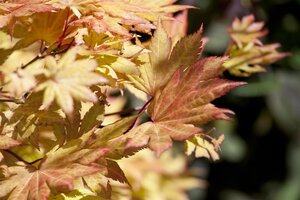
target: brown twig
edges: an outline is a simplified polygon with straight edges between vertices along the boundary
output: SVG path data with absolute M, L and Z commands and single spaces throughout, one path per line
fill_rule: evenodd
M 151 97 L 144 105 L 139 111 L 138 114 L 139 116 L 142 112 L 146 111 L 145 110 L 152 101 L 153 99 L 153 97 Z M 123 134 L 125 134 L 132 129 L 135 125 L 137 121 L 138 117 L 137 117 L 131 125 Z

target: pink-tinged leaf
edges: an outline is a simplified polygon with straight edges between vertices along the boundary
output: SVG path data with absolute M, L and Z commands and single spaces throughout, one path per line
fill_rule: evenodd
M 232 38 L 237 45 L 238 45 L 240 49 L 244 44 L 250 43 L 261 44 L 261 42 L 258 38 L 264 37 L 268 32 L 267 30 L 263 30 L 264 24 L 263 22 L 255 22 L 254 23 L 255 19 L 253 15 L 249 15 L 244 17 L 243 17 L 241 21 L 238 17 L 233 21 L 232 28 L 229 29 L 229 33 Z
M 15 22 L 15 19 L 20 17 L 29 16 L 35 13 L 54 11 L 57 9 L 46 3 L 50 0 L 32 0 L 28 1 L 26 0 L 22 0 L 14 1 L 10 0 L 10 1 L 2 3 L 0 1 L 0 9 L 5 10 L 5 14 L 0 15 L 1 22 L 0 23 L 0 28 L 4 27 L 8 25 L 10 26 L 11 31 L 13 27 Z
M 0 149 L 9 149 L 9 148 L 17 146 L 21 144 L 22 143 L 16 140 L 11 138 L 11 137 L 4 135 L 0 135 Z
M 176 16 L 174 20 L 170 21 L 164 21 L 163 24 L 167 31 L 169 35 L 172 39 L 172 44 L 176 44 L 180 39 L 186 36 L 188 27 L 188 11 L 186 10 L 181 13 L 177 15 Z
M 226 58 L 211 57 L 200 61 L 187 69 L 183 68 L 178 69 L 171 79 L 162 91 L 158 91 L 155 96 L 153 101 L 148 108 L 148 112 L 152 120 L 135 128 L 128 133 L 130 138 L 127 145 L 129 147 L 135 147 L 142 146 L 149 143 L 149 147 L 159 155 L 166 150 L 172 145 L 172 140 L 182 141 L 192 136 L 200 131 L 201 129 L 195 126 L 204 124 L 214 120 L 228 120 L 231 118 L 226 115 L 234 113 L 230 110 L 217 108 L 212 104 L 210 102 L 223 95 L 230 90 L 244 83 L 225 80 L 218 77 L 222 70 L 222 65 Z
M 264 72 L 267 70 L 261 65 L 267 64 L 271 64 L 289 55 L 288 53 L 281 53 L 276 50 L 281 46 L 278 44 L 265 45 L 261 42 L 260 38 L 266 35 L 268 31 L 263 30 L 264 24 L 263 22 L 255 22 L 254 23 L 255 19 L 253 15 L 249 15 L 242 18 L 241 20 L 237 18 L 233 21 L 232 28 L 229 29 L 229 33 L 233 41 L 231 45 L 227 48 L 226 54 L 230 56 L 230 59 L 223 65 L 224 69 L 229 71 L 232 74 L 236 76 L 242 76 L 247 77 L 254 73 Z
M 74 164 L 61 168 L 54 168 L 36 169 L 30 166 L 21 166 L 9 167 L 10 176 L 0 182 L 0 197 L 4 197 L 8 195 L 8 200 L 47 200 L 50 194 L 50 191 L 62 192 L 66 192 L 70 191 L 74 189 L 74 183 L 75 178 L 95 173 L 99 171 L 96 167 L 80 165 L 78 164 Z

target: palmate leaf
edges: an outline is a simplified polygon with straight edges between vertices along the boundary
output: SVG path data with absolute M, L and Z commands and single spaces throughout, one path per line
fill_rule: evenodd
M 264 25 L 264 22 L 255 22 L 255 19 L 253 15 L 249 15 L 244 17 L 240 20 L 241 19 L 237 18 L 233 21 L 232 26 L 229 30 L 230 35 L 239 48 L 242 48 L 244 45 L 249 43 L 262 44 L 260 40 L 258 39 L 264 36 L 268 33 L 268 31 L 263 29 Z
M 223 67 L 228 70 L 232 74 L 236 76 L 242 76 L 247 77 L 254 73 L 265 72 L 266 70 L 262 65 L 270 64 L 275 62 L 289 55 L 288 53 L 281 53 L 277 51 L 277 48 L 280 47 L 280 44 L 274 44 L 259 46 L 255 45 L 251 47 L 251 44 L 238 50 L 237 46 L 233 46 L 230 50 L 231 58 L 224 63 Z
M 128 158 L 124 158 L 118 162 L 128 178 L 132 187 L 125 188 L 124 186 L 121 188 L 113 187 L 113 199 L 120 199 L 128 193 L 122 192 L 117 193 L 117 190 L 125 189 L 129 190 L 132 197 L 124 198 L 125 199 L 140 199 L 147 200 L 158 199 L 187 200 L 188 198 L 186 192 L 187 191 L 194 188 L 205 187 L 205 182 L 190 176 L 186 173 L 186 160 L 184 156 L 174 154 L 174 152 L 170 150 L 165 153 L 158 159 L 150 149 L 145 149 L 140 151 L 136 154 Z
M 31 64 L 24 69 L 20 68 L 26 64 L 35 57 L 35 53 L 30 51 L 20 50 L 16 51 L 12 52 L 2 65 L 0 65 L 1 71 L 4 77 L 3 83 L 4 84 L 0 83 L 4 90 L 8 91 L 9 95 L 10 95 L 16 98 L 21 98 L 25 93 L 29 91 L 36 86 L 37 82 L 36 80 L 36 76 L 41 74 L 45 71 L 43 69 L 44 61 L 40 60 Z
M 254 73 L 264 72 L 266 70 L 261 66 L 267 64 L 271 64 L 289 55 L 288 53 L 281 53 L 276 50 L 280 47 L 280 44 L 276 44 L 264 45 L 260 40 L 260 38 L 266 35 L 268 31 L 263 29 L 265 23 L 261 22 L 255 22 L 255 19 L 253 15 L 248 15 L 241 19 L 236 18 L 232 24 L 232 26 L 229 30 L 229 34 L 234 42 L 228 48 L 226 53 L 230 56 L 229 60 L 225 62 L 223 66 L 225 70 L 227 70 L 232 74 L 236 76 L 242 76 L 247 77 Z
M 55 168 L 41 169 L 37 170 L 28 166 L 9 167 L 9 170 L 12 175 L 9 179 L 0 182 L 1 191 L 0 192 L 0 197 L 4 197 L 9 194 L 7 200 L 25 200 L 29 199 L 34 200 L 47 200 L 50 194 L 50 188 L 55 190 L 59 192 L 69 191 L 73 189 L 73 182 L 76 177 L 87 175 L 100 171 L 95 167 L 91 167 L 83 165 L 75 164 L 62 168 Z
M 112 161 L 107 161 L 103 158 L 112 151 L 104 146 L 95 145 L 91 146 L 94 136 L 94 132 L 90 131 L 78 139 L 72 140 L 63 146 L 57 149 L 57 148 L 52 149 L 43 159 L 37 168 L 30 165 L 22 165 L 12 166 L 7 169 L 9 176 L 5 177 L 5 179 L 0 182 L 1 191 L 0 192 L 0 197 L 6 197 L 10 200 L 29 199 L 35 200 L 48 199 L 50 194 L 56 194 L 62 192 L 68 192 L 74 190 L 74 182 L 76 178 L 98 173 L 105 170 L 106 176 L 122 180 L 122 174 L 119 167 Z M 96 161 L 100 159 L 100 163 Z M 108 168 L 111 168 L 109 172 Z
M 89 165 L 95 159 L 104 155 L 108 152 L 107 149 L 101 149 L 96 153 L 97 157 L 95 156 L 95 152 L 91 152 L 86 150 L 80 150 L 74 151 L 74 148 L 70 147 L 65 149 L 59 150 L 54 154 L 50 153 L 45 161 L 40 165 L 39 170 L 31 166 L 17 166 L 9 167 L 8 170 L 11 175 L 4 180 L 0 182 L 1 191 L 0 192 L 0 197 L 8 196 L 9 200 L 25 199 L 23 200 L 31 199 L 33 200 L 48 199 L 50 193 L 66 192 L 74 190 L 74 183 L 75 178 L 99 172 L 101 169 L 95 166 Z
M 37 41 L 45 41 L 45 45 L 50 45 L 58 41 L 63 34 L 64 25 L 67 18 L 67 10 L 62 10 L 64 11 L 53 12 L 35 13 L 23 23 L 18 23 L 15 27 L 13 35 L 16 38 L 20 40 L 15 44 L 14 49 L 24 48 L 32 44 Z M 67 31 L 70 32 L 70 30 Z
M 54 57 L 50 56 L 46 58 L 46 65 L 48 72 L 46 75 L 47 80 L 40 84 L 39 84 L 35 91 L 44 91 L 43 108 L 48 108 L 55 99 L 57 103 L 63 110 L 68 115 L 72 113 L 74 104 L 74 99 L 82 101 L 96 102 L 98 98 L 89 88 L 89 86 L 99 83 L 104 79 L 97 74 L 93 72 L 97 66 L 97 62 L 91 59 L 86 59 L 76 60 L 76 49 L 70 49 L 58 62 Z
M 143 124 L 133 129 L 128 133 L 130 138 L 131 138 L 126 146 L 135 147 L 149 143 L 149 147 L 159 155 L 172 146 L 172 139 L 181 141 L 190 137 L 202 130 L 194 125 L 202 125 L 213 120 L 224 119 L 226 120 L 230 118 L 225 114 L 232 114 L 231 110 L 217 108 L 212 104 L 210 102 L 223 95 L 228 91 L 245 83 L 235 82 L 218 78 L 218 77 L 222 70 L 222 65 L 226 58 L 211 57 L 199 61 L 195 64 L 187 69 L 183 68 L 178 69 L 171 79 L 161 92 L 160 90 L 155 94 L 153 102 L 149 105 L 148 112 L 152 121 Z
M 100 149 L 84 149 L 86 142 L 84 139 L 78 139 L 70 142 L 58 149 L 54 149 L 48 153 L 41 163 L 38 168 L 28 165 L 13 166 L 8 168 L 10 176 L 6 177 L 0 184 L 1 189 L 0 193 L 0 197 L 8 196 L 9 200 L 25 199 L 23 200 L 31 199 L 33 200 L 48 199 L 50 193 L 55 193 L 72 191 L 74 188 L 74 181 L 76 178 L 95 173 L 102 171 L 99 167 L 91 165 L 91 163 L 108 153 L 110 151 L 106 148 Z
M 141 62 L 143 64 L 140 66 L 141 76 L 128 76 L 134 85 L 139 89 L 153 96 L 156 92 L 167 83 L 176 70 L 180 67 L 186 67 L 191 65 L 196 62 L 199 58 L 202 48 L 201 34 L 202 30 L 201 29 L 196 33 L 187 37 L 185 37 L 178 42 L 172 50 L 172 42 L 167 33 L 164 29 L 160 23 L 150 44 L 150 49 L 151 53 L 149 55 L 143 55 Z
M 72 25 L 79 26 L 87 26 L 98 34 L 108 32 L 112 34 L 116 34 L 121 36 L 130 37 L 131 35 L 129 30 L 135 30 L 143 32 L 148 32 L 156 27 L 150 22 L 156 22 L 158 18 L 165 19 L 171 19 L 170 14 L 184 9 L 191 8 L 191 6 L 173 5 L 174 1 L 167 1 L 152 3 L 141 1 L 113 0 L 83 0 L 85 1 L 77 0 L 51 0 L 49 4 L 59 9 L 64 9 L 69 7 L 77 17 L 78 19 L 73 22 Z
M 17 18 L 27 16 L 29 16 L 35 13 L 52 11 L 57 10 L 52 6 L 47 4 L 48 0 L 29 0 L 31 1 L 23 0 L 9 0 L 7 1 L 0 1 L 0 28 L 4 27 L 8 25 L 10 26 L 9 28 L 11 31 L 13 27 Z

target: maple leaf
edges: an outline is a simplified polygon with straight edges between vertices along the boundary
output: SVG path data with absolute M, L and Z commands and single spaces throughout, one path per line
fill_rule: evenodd
M 20 163 L 16 166 L 12 166 L 7 169 L 9 175 L 3 180 L 0 183 L 1 190 L 0 193 L 0 197 L 8 196 L 8 199 L 14 200 L 21 199 L 34 199 L 32 200 L 48 199 L 50 194 L 56 194 L 62 192 L 68 192 L 74 190 L 74 182 L 77 177 L 82 177 L 101 172 L 107 168 L 113 166 L 111 170 L 114 171 L 114 168 L 117 168 L 114 163 L 108 161 L 108 165 L 101 165 L 101 162 L 97 163 L 98 160 L 102 160 L 111 151 L 109 148 L 96 146 L 90 147 L 90 143 L 94 132 L 90 131 L 79 138 L 70 141 L 61 147 L 56 147 L 46 154 L 38 166 L 38 168 Z M 107 176 L 116 176 L 121 179 L 120 175 L 115 174 Z
M 270 64 L 275 62 L 289 55 L 288 53 L 281 53 L 276 50 L 281 45 L 277 44 L 264 45 L 260 40 L 260 38 L 266 35 L 268 31 L 263 30 L 264 24 L 263 22 L 255 22 L 254 23 L 255 19 L 253 15 L 249 15 L 242 18 L 241 20 L 237 18 L 233 21 L 232 28 L 229 29 L 229 33 L 233 41 L 233 45 L 232 43 L 227 50 L 226 54 L 230 55 L 230 59 L 224 63 L 224 69 L 228 70 L 232 74 L 236 76 L 243 76 L 247 77 L 254 73 L 265 72 L 265 69 L 261 66 L 265 64 Z
M 131 194 L 129 199 L 144 199 L 148 200 L 153 199 L 161 199 L 188 200 L 187 196 L 185 192 L 190 189 L 202 187 L 205 185 L 203 181 L 195 178 L 186 176 L 186 161 L 184 156 L 176 155 L 173 151 L 168 151 L 159 158 L 158 159 L 150 149 L 145 149 L 130 157 L 122 159 L 118 162 L 128 178 L 132 187 L 131 188 L 127 188 Z M 115 191 L 117 191 L 119 186 L 113 183 L 113 195 L 114 199 L 119 199 Z M 120 192 L 123 197 L 125 192 Z M 123 191 L 125 187 L 122 184 Z
M 4 76 L 4 82 L 2 86 L 5 90 L 9 92 L 10 95 L 16 98 L 19 98 L 27 92 L 34 88 L 37 85 L 36 76 L 41 74 L 45 71 L 41 68 L 44 64 L 43 60 L 40 60 L 29 65 L 27 68 L 23 69 L 21 67 L 26 64 L 35 57 L 35 53 L 29 51 L 19 50 L 11 53 L 9 56 L 1 66 L 1 70 Z
M 6 135 L 0 135 L 0 148 L 1 150 L 6 149 L 8 149 L 12 147 L 17 146 L 21 144 L 19 141 L 15 140 L 12 138 Z
M 0 2 L 0 10 L 4 10 L 4 14 L 0 15 L 0 28 L 4 27 L 8 25 L 9 25 L 9 29 L 12 31 L 13 28 L 15 23 L 16 19 L 20 17 L 29 16 L 35 13 L 44 12 L 55 11 L 56 9 L 50 5 L 46 3 L 50 0 L 29 0 L 31 1 L 23 0 L 9 0 L 5 2 Z
M 189 11 L 185 10 L 183 12 L 175 16 L 175 19 L 172 21 L 163 21 L 163 24 L 166 29 L 168 33 L 171 37 L 172 39 L 172 43 L 175 44 L 182 38 L 186 36 L 188 27 L 188 12 Z
M 223 119 L 228 121 L 229 117 L 225 114 L 232 114 L 231 110 L 217 108 L 212 104 L 210 102 L 223 95 L 228 91 L 245 83 L 235 82 L 218 78 L 218 77 L 222 70 L 222 65 L 226 58 L 211 57 L 202 60 L 185 70 L 185 68 L 178 69 L 171 79 L 162 91 L 157 92 L 147 111 L 151 118 L 152 122 L 147 122 L 131 130 L 128 134 L 131 135 L 127 146 L 138 146 L 147 144 L 149 141 L 149 147 L 159 155 L 172 146 L 172 139 L 181 141 L 190 137 L 202 130 L 194 125 L 202 125 L 213 120 Z
M 85 101 L 96 102 L 98 98 L 88 87 L 95 84 L 99 83 L 104 80 L 100 76 L 93 72 L 97 66 L 96 61 L 90 59 L 86 59 L 76 60 L 76 49 L 71 49 L 64 55 L 63 55 L 61 59 L 57 61 L 54 57 L 50 56 L 46 57 L 46 66 L 48 70 L 47 76 L 47 80 L 39 84 L 35 91 L 40 91 L 44 90 L 43 108 L 48 108 L 55 99 L 59 106 L 63 109 L 66 114 L 72 114 L 74 102 L 73 98 L 80 101 Z
M 70 7 L 75 15 L 79 18 L 71 24 L 78 26 L 87 26 L 99 34 L 100 33 L 110 32 L 112 34 L 117 34 L 126 37 L 131 37 L 129 30 L 144 32 L 149 33 L 151 29 L 155 29 L 155 25 L 151 22 L 155 22 L 159 19 L 172 19 L 171 13 L 190 8 L 192 6 L 178 5 L 172 5 L 173 1 L 168 1 L 152 3 L 145 1 L 109 0 L 80 1 L 76 0 L 70 1 L 51 1 L 51 4 L 62 9 L 66 7 Z
M 197 61 L 200 55 L 202 47 L 201 35 L 202 29 L 201 29 L 196 33 L 187 37 L 185 37 L 175 44 L 175 46 L 172 50 L 172 42 L 167 33 L 160 23 L 151 41 L 150 48 L 151 53 L 149 55 L 143 55 L 141 63 L 144 63 L 140 66 L 141 76 L 128 76 L 130 80 L 137 88 L 153 96 L 157 90 L 161 89 L 169 80 L 177 69 L 180 67 L 186 67 L 191 65 Z
M 224 139 L 224 135 L 222 135 L 217 139 L 215 139 L 211 137 L 206 134 L 200 135 L 202 134 L 198 134 L 194 136 L 193 137 L 193 138 L 188 139 L 185 144 L 185 150 L 187 155 L 191 155 L 194 151 L 195 153 L 195 157 L 199 158 L 200 157 L 204 157 L 212 159 L 214 161 L 219 160 L 219 157 L 218 152 L 220 149 L 220 145 L 223 141 Z
M 32 44 L 37 41 L 44 41 L 46 45 L 50 45 L 62 38 L 59 38 L 64 35 L 63 31 L 68 14 L 66 10 L 54 12 L 37 13 L 33 14 L 27 21 L 23 23 L 19 23 L 15 25 L 13 36 L 18 39 L 18 42 L 14 45 L 14 49 L 24 48 Z M 71 32 L 70 27 L 67 32 Z
M 46 158 L 40 164 L 38 169 L 29 165 L 8 167 L 8 170 L 11 175 L 4 180 L 0 182 L 1 191 L 0 192 L 0 197 L 3 197 L 7 195 L 9 200 L 18 200 L 16 199 L 25 200 L 29 199 L 36 200 L 44 200 L 48 199 L 50 192 L 53 193 L 71 191 L 74 189 L 74 180 L 79 177 L 96 173 L 102 170 L 95 166 L 89 165 L 100 157 L 105 155 L 108 151 L 108 149 L 100 149 L 94 150 L 82 149 L 86 143 L 80 144 L 80 140 L 73 140 L 61 148 L 48 153 Z
M 100 171 L 96 168 L 82 165 L 74 164 L 67 167 L 56 169 L 44 169 L 36 170 L 30 166 L 10 167 L 9 170 L 12 176 L 5 180 L 0 182 L 1 191 L 0 192 L 0 197 L 4 197 L 9 194 L 8 200 L 25 200 L 29 199 L 36 200 L 47 200 L 50 194 L 50 190 L 56 189 L 59 192 L 69 191 L 73 189 L 73 182 L 76 177 L 87 175 Z
M 274 44 L 259 46 L 254 46 L 250 45 L 246 46 L 241 49 L 235 48 L 238 46 L 233 46 L 230 50 L 231 58 L 224 63 L 223 67 L 228 70 L 232 74 L 236 76 L 242 76 L 247 77 L 254 73 L 264 72 L 267 70 L 261 65 L 269 64 L 273 63 L 291 54 L 287 53 L 281 53 L 277 51 L 277 48 L 280 47 L 280 44 Z
M 267 30 L 263 30 L 264 24 L 264 22 L 255 22 L 255 19 L 253 15 L 249 15 L 244 17 L 240 20 L 239 18 L 235 18 L 235 19 L 232 24 L 232 26 L 229 30 L 229 33 L 232 38 L 237 44 L 240 49 L 244 44 L 253 43 L 261 45 L 262 44 L 259 38 L 264 37 L 268 32 Z

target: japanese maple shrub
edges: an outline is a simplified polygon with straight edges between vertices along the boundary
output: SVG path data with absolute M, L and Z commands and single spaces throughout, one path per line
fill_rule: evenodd
M 232 111 L 214 106 L 211 102 L 242 83 L 223 79 L 221 75 L 226 70 L 236 76 L 248 76 L 252 73 L 264 71 L 262 64 L 269 64 L 287 55 L 276 51 L 278 44 L 263 45 L 259 39 L 267 33 L 263 29 L 263 23 L 256 23 L 251 15 L 240 20 L 236 19 L 229 31 L 232 41 L 227 50 L 225 57 L 208 57 L 199 59 L 203 50 L 202 29 L 186 38 L 186 10 L 192 6 L 176 5 L 174 0 L 0 0 L 0 189 L 0 199 L 19 200 L 74 199 L 186 199 L 185 190 L 203 185 L 201 181 L 185 173 L 185 158 L 181 155 L 174 158 L 169 151 L 174 141 L 185 143 L 187 155 L 194 153 L 196 157 L 206 157 L 215 160 L 219 159 L 218 151 L 223 140 L 223 135 L 216 139 L 201 129 L 202 125 L 215 120 L 228 120 Z M 115 102 L 110 94 L 112 90 L 129 91 L 144 102 L 144 106 L 123 117 L 119 108 L 113 113 L 109 113 Z M 141 34 L 151 36 L 151 41 L 142 42 Z M 147 113 L 150 120 L 141 124 L 140 118 Z M 172 13 L 184 11 L 175 18 Z

